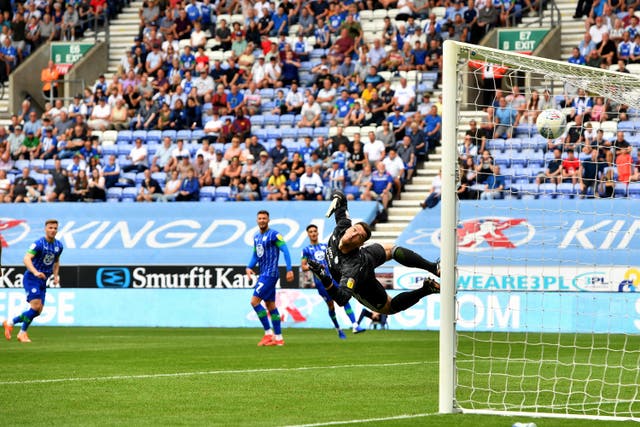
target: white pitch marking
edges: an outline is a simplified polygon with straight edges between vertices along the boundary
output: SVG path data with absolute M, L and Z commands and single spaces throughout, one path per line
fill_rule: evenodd
M 287 427 L 315 427 L 336 425 L 351 424 L 369 423 L 383 421 L 397 420 L 404 419 L 408 419 L 438 415 L 434 413 L 424 413 L 422 414 L 411 414 L 376 418 L 335 421 L 307 424 L 296 425 L 286 426 Z
M 438 362 L 417 361 L 413 362 L 384 363 L 376 364 L 352 364 L 348 365 L 316 366 L 289 368 L 246 369 L 240 370 L 223 370 L 175 373 L 157 374 L 125 375 L 120 375 L 100 377 L 84 377 L 49 379 L 31 380 L 1 381 L 0 385 L 13 385 L 36 384 L 93 381 L 127 380 L 138 379 L 146 379 L 176 377 L 186 377 L 210 375 L 231 374 L 261 373 L 282 372 L 290 372 L 316 370 L 356 368 L 385 367 L 405 366 L 414 365 L 438 363 Z

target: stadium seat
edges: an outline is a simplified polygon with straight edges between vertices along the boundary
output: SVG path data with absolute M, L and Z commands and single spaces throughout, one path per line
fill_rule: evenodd
M 119 202 L 121 198 L 122 194 L 122 188 L 118 187 L 112 187 L 108 189 L 107 188 L 107 192 L 106 197 L 108 202 Z
M 284 114 L 280 116 L 279 125 L 281 127 L 285 126 L 286 127 L 290 127 L 294 126 L 294 122 L 295 116 L 292 114 Z
M 271 114 L 263 115 L 264 119 L 264 126 L 279 126 L 280 116 Z
M 282 128 L 281 131 L 282 137 L 283 139 L 287 138 L 296 139 L 298 136 L 298 129 L 296 128 Z
M 122 193 L 121 200 L 124 202 L 132 202 L 136 200 L 138 192 L 138 189 L 135 187 L 126 187 L 122 189 Z
M 118 138 L 118 131 L 112 130 L 108 130 L 103 132 L 99 140 L 102 141 L 116 141 Z M 95 134 L 95 130 L 92 134 L 93 135 Z
M 540 184 L 539 189 L 540 198 L 555 198 L 557 191 L 557 189 L 556 184 L 552 183 L 542 183 L 544 184 Z
M 264 121 L 265 123 L 264 116 L 260 114 L 256 114 L 256 115 L 251 116 L 250 120 L 251 120 L 252 127 L 255 126 L 260 128 L 264 126 Z
M 147 135 L 145 141 L 147 141 L 147 143 L 161 143 L 162 139 L 162 131 L 158 130 L 151 130 L 147 132 Z
M 210 186 L 204 186 L 200 188 L 200 201 L 211 201 L 215 199 L 216 195 L 216 187 Z
M 118 132 L 116 140 L 118 144 L 122 141 L 125 143 L 131 143 L 133 140 L 133 132 L 129 130 L 122 130 Z
M 491 152 L 493 154 L 497 152 L 503 152 L 505 149 L 505 140 L 500 138 L 496 139 L 488 139 L 485 144 L 485 148 Z
M 161 132 L 161 138 L 169 137 L 170 138 L 173 140 L 176 140 L 177 138 L 177 132 L 174 130 L 166 130 Z
M 45 161 L 41 159 L 35 159 L 30 161 L 30 166 L 29 164 L 30 169 L 35 170 L 41 170 L 45 169 Z
M 321 136 L 328 138 L 329 134 L 329 128 L 327 127 L 317 127 L 313 129 L 313 131 L 312 135 L 314 139 L 316 139 Z
M 640 197 L 640 182 L 633 182 L 628 184 L 628 193 L 629 197 L 635 199 L 639 199 Z
M 557 188 L 558 196 L 562 198 L 572 198 L 577 194 L 576 192 L 576 188 L 572 183 L 566 182 L 564 182 L 559 184 L 558 183 Z
M 349 185 L 345 187 L 344 192 L 348 197 L 349 194 L 353 196 L 355 200 L 359 200 L 360 198 L 360 190 L 358 186 L 350 185 Z
M 177 132 L 176 137 L 177 139 L 181 139 L 188 143 L 192 140 L 192 134 L 191 130 L 187 129 L 185 130 L 181 130 Z M 164 131 L 163 133 L 163 138 L 164 136 Z
M 204 136 L 205 135 L 204 130 L 200 129 L 193 129 L 191 133 L 191 138 L 192 142 L 196 142 L 200 143 L 201 140 Z
M 297 131 L 297 136 L 299 139 L 303 139 L 306 137 L 313 137 L 313 129 L 311 128 L 298 128 Z
M 626 183 L 618 182 L 615 185 L 614 192 L 614 196 L 620 198 L 627 197 L 628 193 L 628 186 Z
M 120 155 L 124 156 L 128 156 L 131 151 L 134 147 L 134 145 L 132 144 L 128 144 L 126 145 L 119 145 L 115 148 L 117 148 L 117 152 L 120 157 Z
M 106 158 L 111 155 L 118 155 L 118 146 L 112 145 L 114 146 L 103 146 L 102 149 L 102 154 L 104 158 Z M 129 144 L 126 145 L 129 146 Z
M 136 173 L 135 184 L 137 186 L 141 185 L 145 178 L 143 171 L 138 173 Z
M 48 170 L 53 170 L 55 167 L 55 160 L 53 159 L 47 159 L 44 164 L 44 168 Z
M 512 190 L 516 190 L 518 192 L 518 196 L 523 199 L 533 199 L 537 198 L 538 194 L 538 185 L 534 183 L 516 183 L 512 185 Z
M 144 141 L 146 141 L 147 137 L 147 131 L 145 130 L 134 130 L 132 134 L 132 141 L 134 141 L 138 138 L 140 138 Z
M 230 192 L 230 187 L 228 186 L 220 186 L 215 189 L 215 200 L 218 201 L 225 201 L 228 199 Z M 222 199 L 224 200 L 219 200 Z
M 635 131 L 635 127 L 633 122 L 631 121 L 620 121 L 617 126 L 617 130 L 619 131 L 628 132 L 633 132 Z

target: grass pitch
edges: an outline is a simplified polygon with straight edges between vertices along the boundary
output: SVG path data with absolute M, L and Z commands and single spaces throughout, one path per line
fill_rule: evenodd
M 508 426 L 517 421 L 534 421 L 538 427 L 572 426 L 638 425 L 631 423 L 459 415 L 438 415 L 438 334 L 433 332 L 403 331 L 371 331 L 340 341 L 333 330 L 285 329 L 286 346 L 263 348 L 255 346 L 262 335 L 260 329 L 151 329 L 129 328 L 34 328 L 29 332 L 34 343 L 0 342 L 0 395 L 4 398 L 0 410 L 0 426 L 40 425 L 71 426 L 117 425 L 132 426 L 293 426 L 350 425 L 387 426 Z

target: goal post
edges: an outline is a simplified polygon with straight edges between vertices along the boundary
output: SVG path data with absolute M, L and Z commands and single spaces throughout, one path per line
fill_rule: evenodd
M 628 152 L 635 165 L 640 147 L 640 80 L 638 76 L 446 40 L 443 51 L 442 108 L 442 192 L 439 230 L 435 224 L 431 242 L 440 246 L 441 264 L 439 379 L 439 412 L 615 420 L 640 420 L 640 292 L 640 230 L 640 182 L 620 181 L 625 165 L 617 156 Z M 518 125 L 485 141 L 495 165 L 500 165 L 507 190 L 499 197 L 459 201 L 458 192 L 462 174 L 468 172 L 459 165 L 461 143 L 470 117 L 486 117 L 481 94 L 485 88 L 469 62 L 492 64 L 518 74 L 517 80 L 506 74 L 505 79 L 528 82 L 522 89 L 527 98 L 532 90 L 575 95 L 582 88 L 588 97 L 605 101 L 604 116 L 577 125 L 582 133 L 587 128 L 591 142 L 573 145 L 541 138 L 535 127 L 535 112 L 525 108 Z M 599 179 L 589 193 L 576 174 L 552 181 L 542 175 L 553 158 L 556 143 L 564 161 L 572 150 L 582 166 L 595 162 Z M 629 148 L 617 148 L 617 131 L 622 132 Z M 554 107 L 571 116 L 577 112 L 568 104 Z M 603 131 L 606 146 L 596 141 L 598 128 Z M 485 186 L 474 185 L 478 196 Z M 568 123 L 566 134 L 576 123 Z

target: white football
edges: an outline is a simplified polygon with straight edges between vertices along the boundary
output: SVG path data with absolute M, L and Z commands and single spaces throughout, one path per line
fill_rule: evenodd
M 561 111 L 554 109 L 547 109 L 549 110 L 544 110 L 537 116 L 536 124 L 538 131 L 544 138 L 553 139 L 560 137 L 564 132 L 566 125 L 566 117 Z

